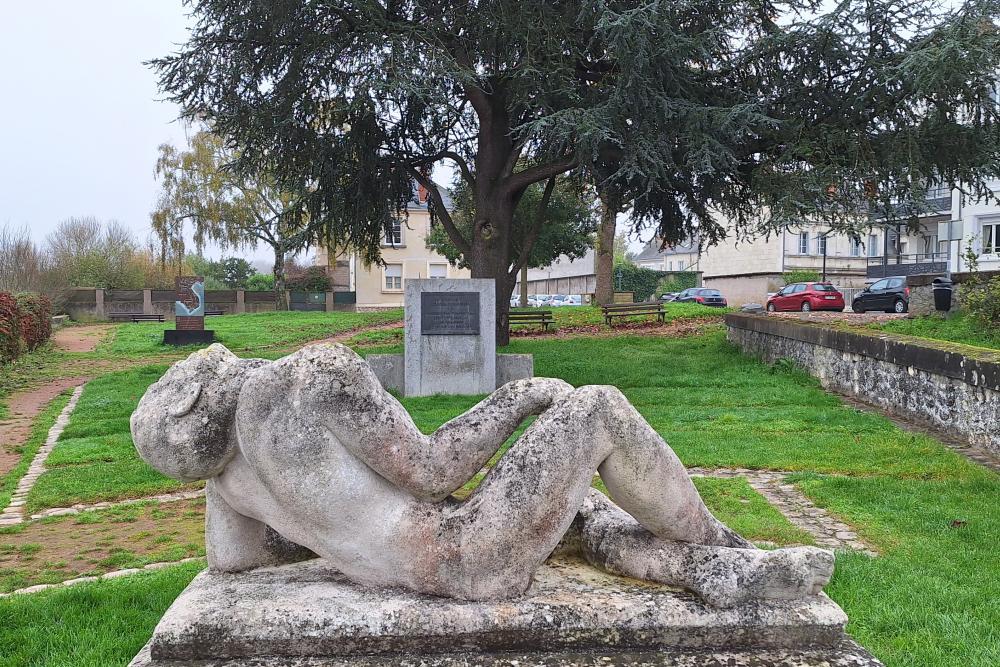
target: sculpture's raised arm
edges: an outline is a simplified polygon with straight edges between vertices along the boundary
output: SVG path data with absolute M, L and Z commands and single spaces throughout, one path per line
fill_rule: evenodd
M 383 390 L 374 374 L 362 359 L 346 347 L 317 345 L 309 347 L 276 363 L 274 373 L 281 374 L 283 365 L 304 366 L 311 372 L 292 391 L 301 410 L 317 414 L 333 436 L 355 456 L 387 480 L 422 500 L 441 500 L 470 480 L 498 450 L 528 416 L 539 414 L 559 398 L 571 392 L 572 386 L 559 379 L 535 378 L 508 383 L 468 411 L 443 425 L 430 436 L 421 433 L 410 416 L 394 397 Z

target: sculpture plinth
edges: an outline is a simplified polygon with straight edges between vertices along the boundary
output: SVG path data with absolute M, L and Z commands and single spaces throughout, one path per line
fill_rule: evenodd
M 539 568 L 532 589 L 522 599 L 500 602 L 462 602 L 394 590 L 360 588 L 320 560 L 235 574 L 201 573 L 161 620 L 148 647 L 134 660 L 131 667 L 233 667 L 238 664 L 259 667 L 434 665 L 449 667 L 477 665 L 599 665 L 603 667 L 642 665 L 679 665 L 703 667 L 718 665 L 868 667 L 880 664 L 843 634 L 846 615 L 824 595 L 795 600 L 754 601 L 728 609 L 717 609 L 674 589 L 599 572 L 583 561 L 559 557 Z
M 175 279 L 176 298 L 175 305 L 175 329 L 164 331 L 164 343 L 175 346 L 198 344 L 208 344 L 214 342 L 214 331 L 204 329 L 205 305 L 205 293 L 204 278 L 200 276 L 180 276 Z

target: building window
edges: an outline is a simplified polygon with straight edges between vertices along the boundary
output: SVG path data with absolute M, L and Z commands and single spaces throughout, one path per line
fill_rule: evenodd
M 852 257 L 858 257 L 862 254 L 861 251 L 861 242 L 859 238 L 852 237 L 850 240 L 850 253 Z
M 387 264 L 384 268 L 384 289 L 388 291 L 398 291 L 402 289 L 402 264 Z
M 823 235 L 819 235 L 817 238 L 817 254 L 822 256 L 827 254 L 827 236 Z
M 878 236 L 875 234 L 870 234 L 868 238 L 868 253 L 869 257 L 874 257 L 879 256 L 880 252 Z
M 996 223 L 982 225 L 983 254 L 1000 254 L 1000 222 Z
M 447 264 L 430 264 L 429 266 L 428 277 L 431 278 L 447 278 Z
M 668 271 L 673 271 L 673 261 L 669 261 L 668 264 Z
M 799 246 L 798 250 L 800 255 L 807 255 L 809 252 L 809 232 L 799 232 Z
M 923 253 L 927 255 L 932 255 L 937 252 L 938 240 L 936 235 L 929 235 L 923 237 L 923 244 L 924 246 Z
M 951 187 L 946 183 L 938 183 L 928 188 L 926 197 L 928 200 L 950 198 L 951 196 Z
M 677 270 L 680 272 L 680 271 L 684 271 L 685 267 L 685 262 L 680 260 L 679 259 L 677 267 L 678 266 Z
M 402 245 L 402 226 L 401 221 L 396 220 L 386 232 L 384 239 L 384 245 L 395 246 Z

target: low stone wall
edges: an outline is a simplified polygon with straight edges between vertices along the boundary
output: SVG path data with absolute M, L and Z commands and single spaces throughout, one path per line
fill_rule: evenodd
M 176 290 L 145 289 L 129 290 L 108 290 L 89 288 L 74 288 L 66 298 L 65 311 L 76 321 L 106 320 L 116 313 L 162 314 L 169 320 L 174 319 Z M 270 291 L 262 292 L 239 290 L 206 290 L 206 311 L 221 311 L 225 314 L 268 312 L 276 310 L 274 293 Z M 353 293 L 343 293 L 326 292 L 324 303 L 308 310 L 353 310 Z M 294 310 L 299 310 L 299 304 L 292 303 L 292 294 L 286 291 L 286 299 Z
M 1000 456 L 1000 362 L 972 358 L 949 350 L 905 342 L 885 336 L 860 334 L 773 317 L 739 314 L 726 315 L 727 338 L 748 354 L 771 363 L 783 358 L 792 360 L 817 377 L 825 388 L 857 397 L 861 401 L 875 405 L 892 414 L 925 422 L 961 435 L 972 444 Z

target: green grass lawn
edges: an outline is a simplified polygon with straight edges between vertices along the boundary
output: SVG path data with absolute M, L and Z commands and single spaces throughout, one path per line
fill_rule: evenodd
M 39 414 L 36 418 L 29 437 L 25 443 L 19 447 L 21 456 L 17 465 L 5 474 L 0 476 L 0 508 L 6 507 L 21 477 L 26 473 L 31 462 L 46 439 L 49 431 L 63 409 L 69 401 L 72 391 L 67 390 L 54 399 Z
M 29 513 L 35 513 L 41 509 L 145 496 L 178 490 L 185 486 L 158 473 L 138 458 L 129 433 L 129 417 L 148 386 L 157 380 L 166 369 L 164 364 L 108 374 L 88 383 L 68 424 L 46 462 L 46 469 L 27 496 L 26 507 Z
M 216 331 L 216 340 L 234 351 L 262 350 L 324 338 L 362 327 L 402 320 L 402 309 L 384 311 L 363 313 L 339 312 L 267 312 L 263 313 L 219 316 L 206 319 L 206 328 Z M 119 325 L 113 337 L 98 349 L 99 354 L 121 356 L 141 356 L 171 351 L 175 348 L 163 345 L 163 331 L 174 326 L 172 322 L 162 323 L 132 323 Z
M 534 353 L 536 375 L 560 377 L 574 384 L 614 384 L 620 388 L 689 466 L 762 468 L 800 471 L 793 478 L 804 493 L 848 523 L 883 554 L 875 559 L 849 553 L 838 554 L 838 570 L 828 590 L 851 616 L 850 632 L 890 666 L 981 666 L 1000 664 L 1000 567 L 995 553 L 1000 530 L 1000 476 L 972 464 L 929 437 L 903 432 L 883 417 L 846 407 L 806 374 L 782 365 L 774 369 L 742 356 L 715 331 L 688 338 L 636 337 L 515 340 L 504 352 Z M 54 592 L 0 600 L 0 630 L 0 646 L 15 646 L 13 657 L 0 659 L 0 665 L 124 665 L 148 637 L 157 618 L 198 568 L 182 566 L 150 575 Z M 114 374 L 91 383 L 50 461 L 54 468 L 42 476 L 29 502 L 33 507 L 103 494 L 142 493 L 148 480 L 128 444 L 126 417 L 146 386 L 162 373 L 162 365 Z M 747 536 L 780 544 L 809 541 L 747 484 L 745 479 L 697 479 L 697 485 L 714 513 Z M 477 398 L 437 396 L 402 400 L 425 433 L 471 406 Z M 364 344 L 397 344 L 394 337 L 372 336 Z
M 894 320 L 867 325 L 876 330 L 956 343 L 995 350 L 1000 350 L 1000 327 L 985 327 L 963 314 L 956 314 L 946 319 L 938 316 L 928 316 Z

